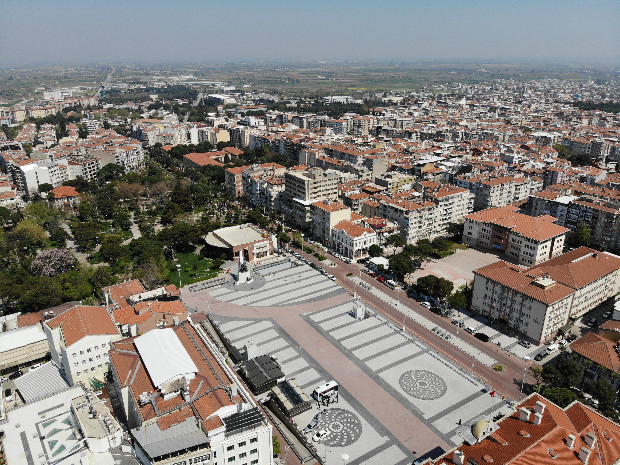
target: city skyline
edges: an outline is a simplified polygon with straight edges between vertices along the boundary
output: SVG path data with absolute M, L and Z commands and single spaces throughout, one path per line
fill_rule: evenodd
M 283 61 L 433 61 L 437 62 L 472 61 L 524 61 L 593 64 L 616 68 L 620 62 L 617 32 L 620 22 L 620 3 L 608 1 L 539 2 L 525 1 L 514 4 L 486 1 L 433 3 L 416 1 L 355 2 L 348 0 L 335 4 L 319 0 L 314 2 L 242 1 L 231 3 L 186 1 L 170 3 L 137 1 L 127 5 L 117 1 L 99 2 L 69 2 L 6 2 L 0 10 L 0 66 L 37 64 L 132 63 L 197 63 Z

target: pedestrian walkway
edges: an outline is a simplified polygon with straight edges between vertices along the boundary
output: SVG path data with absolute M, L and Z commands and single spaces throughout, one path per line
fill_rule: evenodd
M 403 316 L 403 325 L 407 327 L 407 320 L 411 320 L 430 331 L 437 330 L 437 324 L 401 303 L 397 300 L 373 286 L 369 285 L 358 277 L 351 277 L 352 281 L 377 297 L 388 305 L 400 312 Z M 465 353 L 475 358 L 478 362 L 490 367 L 496 364 L 496 360 L 472 345 L 458 337 L 454 337 L 448 333 L 449 338 L 443 337 L 446 342 L 456 347 Z

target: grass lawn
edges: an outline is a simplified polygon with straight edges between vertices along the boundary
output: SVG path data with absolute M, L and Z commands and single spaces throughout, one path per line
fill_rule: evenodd
M 168 283 L 172 283 L 180 288 L 180 284 L 185 285 L 204 280 L 214 278 L 223 271 L 220 267 L 214 269 L 213 260 L 205 258 L 197 254 L 191 253 L 177 254 L 177 262 L 173 260 L 168 261 L 169 276 Z M 176 264 L 181 264 L 181 283 L 179 283 L 179 275 Z

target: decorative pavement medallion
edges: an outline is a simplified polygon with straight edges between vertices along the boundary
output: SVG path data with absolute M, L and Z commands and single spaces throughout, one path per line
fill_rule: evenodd
M 403 373 L 399 379 L 399 383 L 402 389 L 409 395 L 418 399 L 427 400 L 433 400 L 438 399 L 444 395 L 447 390 L 447 386 L 444 380 L 439 376 L 431 372 L 424 370 L 410 370 Z
M 329 434 L 319 442 L 329 447 L 346 447 L 356 442 L 362 434 L 362 425 L 358 416 L 352 412 L 341 408 L 330 408 L 318 415 L 318 426 L 314 429 L 317 431 L 324 429 L 328 430 Z

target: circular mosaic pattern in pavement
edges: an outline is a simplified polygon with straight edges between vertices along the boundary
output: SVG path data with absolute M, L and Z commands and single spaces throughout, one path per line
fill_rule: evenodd
M 331 408 L 321 413 L 317 416 L 318 425 L 313 431 L 313 433 L 325 429 L 329 431 L 329 434 L 319 442 L 329 447 L 346 447 L 356 442 L 362 434 L 362 425 L 358 416 L 351 411 L 339 408 Z
M 444 380 L 439 376 L 429 371 L 423 370 L 410 370 L 403 373 L 399 379 L 399 383 L 402 389 L 409 395 L 418 399 L 427 400 L 433 400 L 438 399 L 444 395 L 447 390 L 447 386 Z

